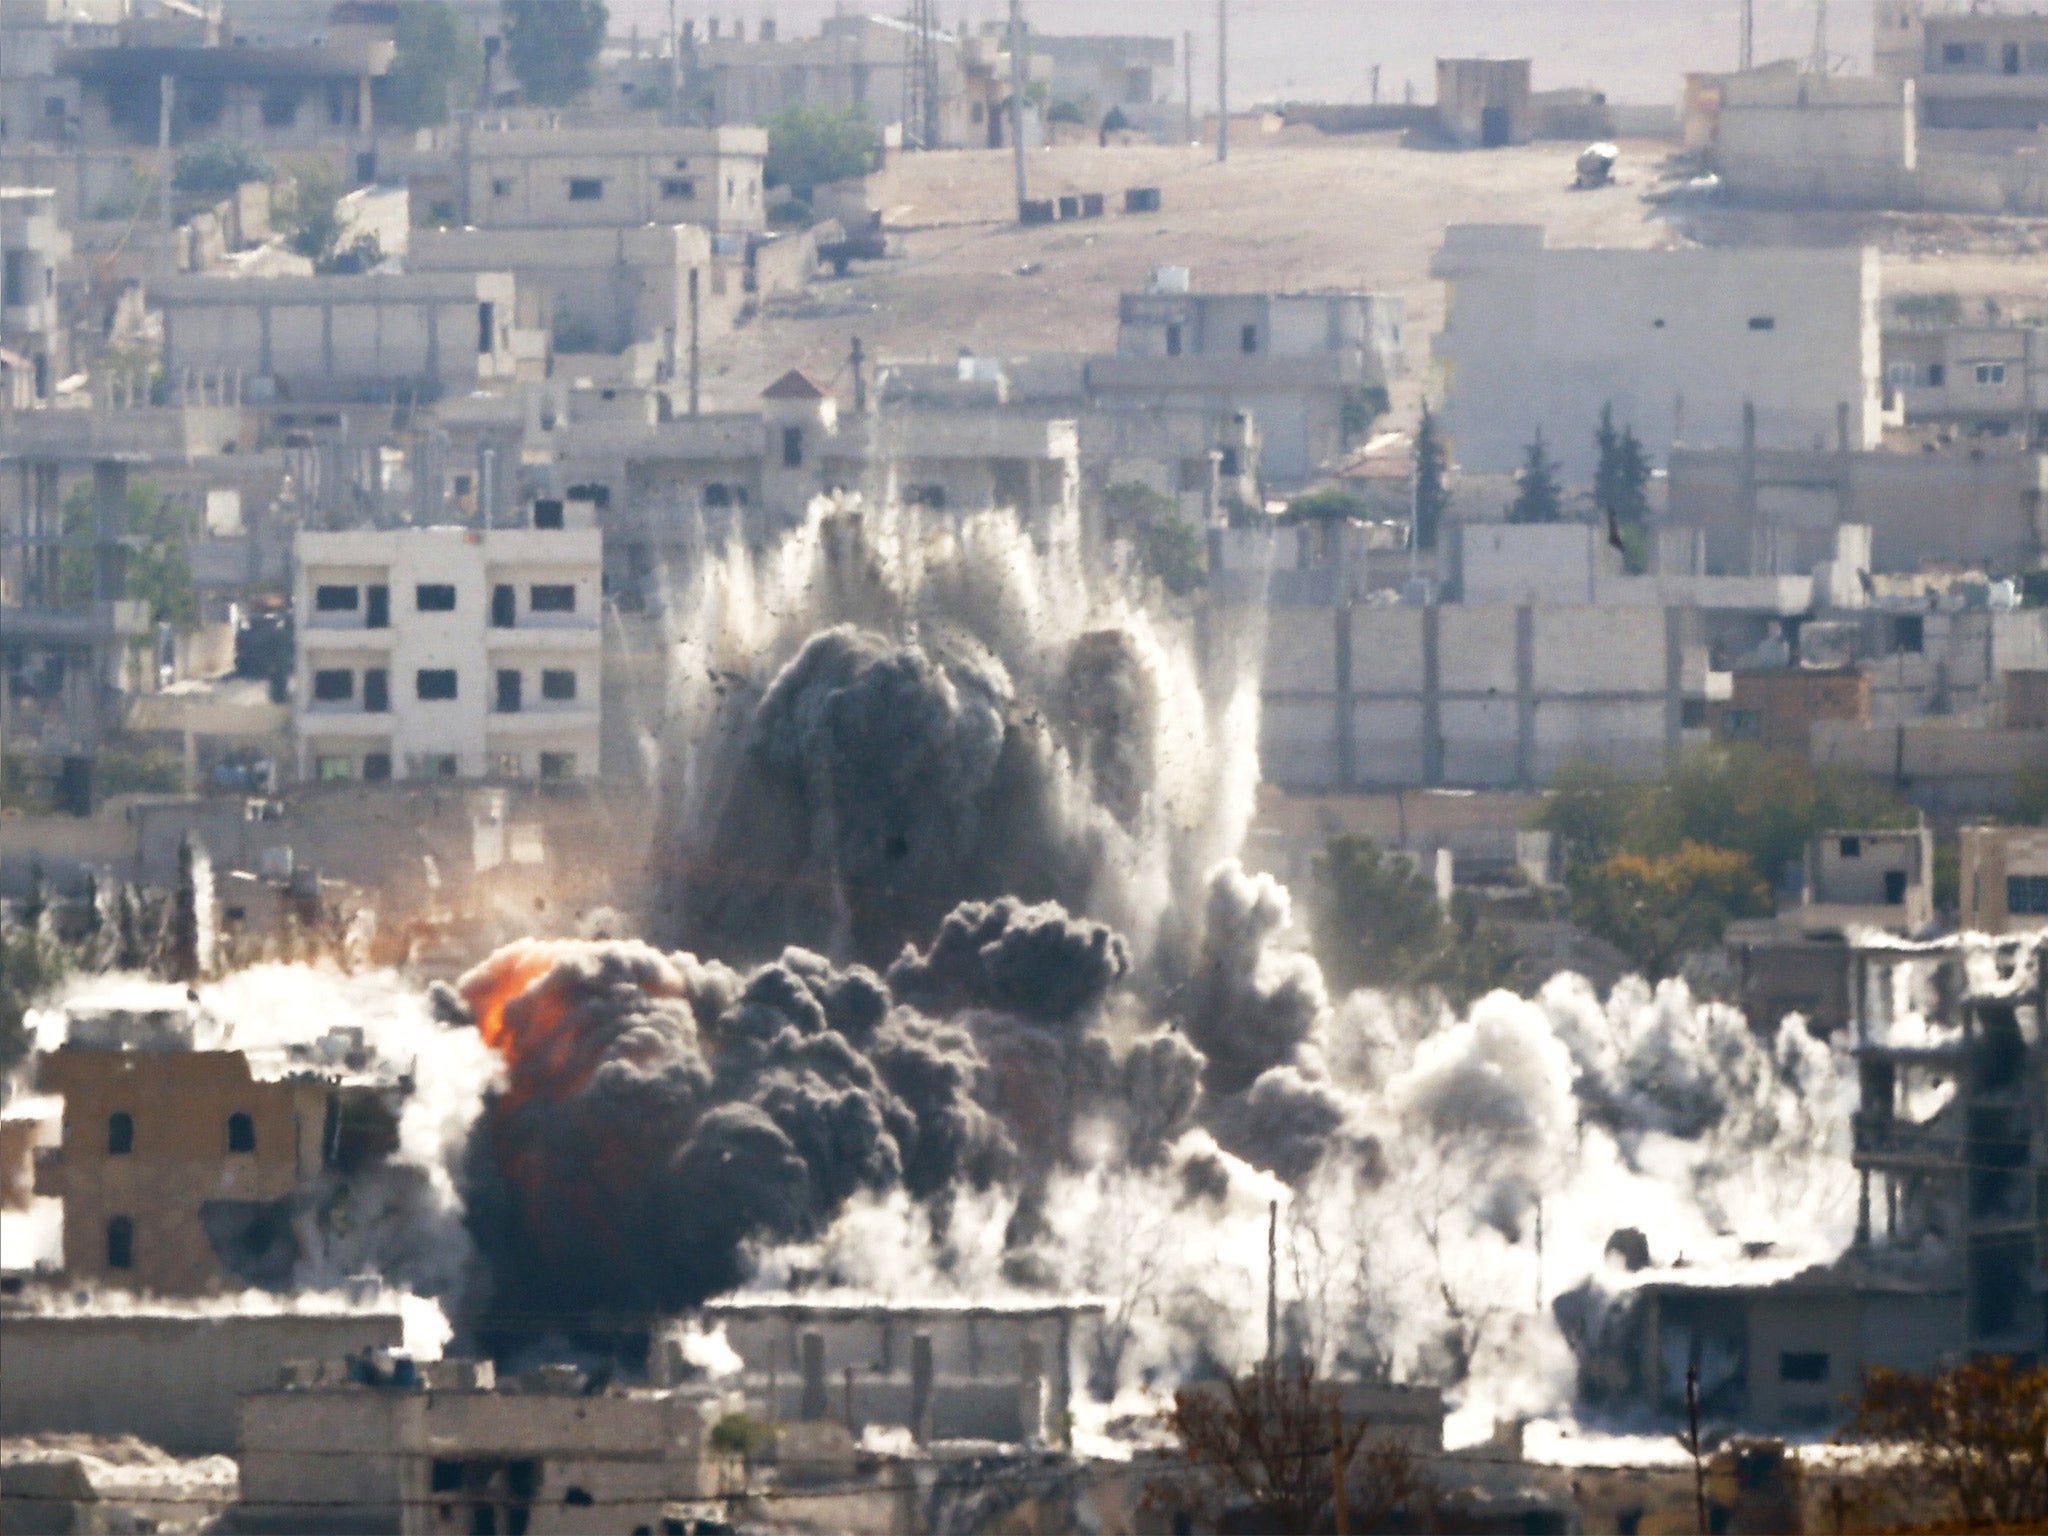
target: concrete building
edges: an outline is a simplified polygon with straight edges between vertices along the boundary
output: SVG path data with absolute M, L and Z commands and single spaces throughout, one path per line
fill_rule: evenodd
M 709 1303 L 702 1310 L 702 1323 L 719 1327 L 745 1365 L 737 1381 L 752 1407 L 769 1422 L 838 1420 L 857 1438 L 868 1425 L 907 1426 L 918 1439 L 1066 1442 L 1076 1371 L 1086 1371 L 1103 1310 L 1098 1302 L 970 1305 L 743 1298 Z M 656 1344 L 658 1361 L 676 1347 Z
M 403 1320 L 395 1310 L 220 1311 L 155 1301 L 117 1312 L 52 1308 L 50 1297 L 29 1292 L 0 1304 L 0 1335 L 5 1341 L 6 1369 L 0 1372 L 0 1436 L 76 1435 L 107 1439 L 129 1435 L 180 1456 L 226 1455 L 236 1451 L 238 1410 L 246 1395 L 273 1390 L 288 1362 L 396 1349 L 403 1342 Z
M 766 211 L 762 174 L 767 150 L 766 131 L 752 127 L 690 128 L 648 123 L 625 127 L 574 127 L 509 118 L 482 117 L 465 121 L 451 136 L 450 154 L 458 204 L 452 222 L 488 230 L 606 228 L 693 223 L 719 234 L 744 234 L 765 229 Z
M 1632 425 L 1656 457 L 1667 444 L 1740 445 L 1752 412 L 1754 438 L 1767 447 L 1874 448 L 1882 431 L 1877 260 L 1874 250 L 1715 249 L 1640 251 L 1547 248 L 1540 226 L 1451 226 L 1431 270 L 1448 284 L 1447 319 L 1433 346 L 1446 394 L 1441 416 L 1454 460 L 1469 472 L 1513 472 L 1538 428 L 1569 481 L 1590 481 L 1595 459 L 1593 434 L 1603 407 L 1611 404 L 1616 425 Z
M 1974 6 L 1966 12 L 1949 9 L 1925 13 L 1921 22 L 1924 49 L 1916 75 L 1924 122 L 1929 129 L 2037 131 L 2048 125 L 2048 12 L 1988 11 Z
M 237 1528 L 282 1532 L 350 1532 L 437 1536 L 484 1531 L 523 1531 L 536 1536 L 679 1528 L 672 1506 L 719 1492 L 706 1442 L 725 1405 L 719 1394 L 706 1388 L 591 1390 L 582 1371 L 570 1366 L 543 1367 L 501 1390 L 490 1361 L 421 1361 L 387 1352 L 367 1358 L 302 1361 L 241 1401 L 236 1456 L 240 1474 Z
M 1869 675 L 1857 667 L 1825 668 L 1786 667 L 1765 669 L 1738 669 L 1732 675 L 1730 695 L 1725 704 L 1708 708 L 1709 724 L 1723 740 L 1755 742 L 1771 750 L 1787 750 L 1810 757 L 1813 726 L 1821 721 L 1842 721 L 1866 727 L 1871 719 L 1871 687 Z
M 1929 423 L 1955 427 L 1972 435 L 2013 436 L 2037 446 L 2048 445 L 2048 332 L 2037 326 L 1911 323 L 1895 312 L 1883 334 L 1884 381 L 1888 397 L 1902 410 L 1907 425 Z
M 1803 933 L 1844 932 L 1858 926 L 1877 928 L 1912 937 L 1927 931 L 1933 923 L 1933 833 L 1924 823 L 1910 830 L 1830 831 L 1808 843 L 1803 859 L 1800 902 L 1792 921 Z
M 1973 824 L 1960 829 L 1960 926 L 1966 931 L 2001 934 L 2048 930 L 2048 830 Z
M 1442 137 L 1462 148 L 1488 148 L 1530 143 L 1534 130 L 1530 59 L 1437 59 L 1437 126 Z
M 1185 106 L 1180 100 L 1179 49 L 1173 38 L 1126 35 L 1090 35 L 1059 37 L 1034 32 L 1029 39 L 1032 56 L 1050 61 L 1050 100 L 1076 103 L 1088 113 L 1090 127 L 1095 127 L 1114 109 L 1134 128 L 1179 138 Z
M 1207 294 L 1187 292 L 1184 272 L 1166 271 L 1143 293 L 1125 294 L 1120 301 L 1117 353 L 1089 360 L 1086 384 L 1091 397 L 1111 408 L 1136 404 L 1248 415 L 1257 422 L 1266 477 L 1277 488 L 1298 487 L 1345 450 L 1369 416 L 1365 397 L 1401 372 L 1405 302 L 1396 297 L 1363 293 L 1313 294 Z
M 511 323 L 520 330 L 549 333 L 554 353 L 619 355 L 643 343 L 654 355 L 656 378 L 666 380 L 687 364 L 694 291 L 700 332 L 708 311 L 723 322 L 725 309 L 715 306 L 708 231 L 689 224 L 645 224 L 637 227 L 552 229 L 421 229 L 411 232 L 405 265 L 410 273 L 511 273 L 517 288 Z
M 1789 60 L 1719 78 L 1718 119 L 1713 136 L 1714 162 L 1730 191 L 1745 200 L 1769 202 L 1863 202 L 1873 206 L 1908 205 L 1917 183 L 1921 147 L 1914 81 L 1811 74 Z
M 439 528 L 300 534 L 295 551 L 294 607 L 298 616 L 293 720 L 302 778 L 325 781 L 500 778 L 550 781 L 592 778 L 598 772 L 602 541 L 596 529 Z
M 71 238 L 56 217 L 56 196 L 52 189 L 0 185 L 0 348 L 18 360 L 10 364 L 10 388 L 0 393 L 0 413 L 46 402 L 59 379 L 69 372 L 68 333 L 62 322 L 57 286 L 58 270 L 71 254 Z
M 198 276 L 167 279 L 150 286 L 150 301 L 163 312 L 163 362 L 168 373 L 224 371 L 240 375 L 244 397 L 259 403 L 267 396 L 296 402 L 413 399 L 460 395 L 517 375 L 512 340 L 516 285 L 508 274 L 457 272 L 392 275 L 249 278 Z

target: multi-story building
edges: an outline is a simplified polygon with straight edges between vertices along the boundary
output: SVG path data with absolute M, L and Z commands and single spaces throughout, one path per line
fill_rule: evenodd
M 1569 480 L 1589 481 L 1595 461 L 1594 431 L 1605 406 L 1619 425 L 1632 426 L 1657 458 L 1669 443 L 1729 447 L 1744 441 L 1746 415 L 1753 413 L 1755 438 L 1767 447 L 1876 448 L 1882 426 L 1877 261 L 1875 250 L 1702 249 L 1646 251 L 1548 248 L 1540 225 L 1452 225 L 1431 269 L 1449 287 L 1446 323 L 1433 348 L 1446 394 L 1442 418 L 1455 460 L 1470 472 L 1515 471 L 1538 429 Z
M 535 120 L 529 115 L 468 120 L 452 136 L 454 206 L 447 221 L 484 229 L 562 229 L 693 223 L 719 233 L 760 232 L 766 223 L 763 171 L 767 150 L 766 130 L 748 127 L 694 128 L 647 123 L 629 126 L 571 127 Z
M 1930 129 L 2037 131 L 2048 124 L 2048 13 L 1972 7 L 1965 11 L 1928 9 L 1920 19 L 1923 44 L 1915 74 L 1923 125 Z
M 56 218 L 54 191 L 43 188 L 0 186 L 0 347 L 19 360 L 8 367 L 13 389 L 0 403 L 0 409 L 29 405 L 45 400 L 66 368 L 65 330 L 61 323 L 57 286 L 57 269 L 71 251 L 70 237 Z
M 2048 830 L 1990 825 L 1964 826 L 1960 832 L 1960 891 L 1961 925 L 1965 930 L 1997 934 L 2048 930 Z
M 2048 332 L 2034 326 L 1918 322 L 1895 314 L 1882 335 L 1884 380 L 1888 395 L 1903 410 L 1907 424 L 1934 423 L 1957 426 L 1972 433 L 2009 434 L 2048 443 Z
M 301 777 L 317 780 L 486 779 L 561 781 L 593 778 L 598 773 L 601 658 L 601 537 L 594 528 L 434 528 L 299 534 L 296 545 L 295 605 L 298 618 L 293 714 Z

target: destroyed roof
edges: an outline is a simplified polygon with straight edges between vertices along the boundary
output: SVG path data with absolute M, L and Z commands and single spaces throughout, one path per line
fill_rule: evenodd
M 793 368 L 763 391 L 762 399 L 822 399 L 830 397 L 830 391 L 812 375 L 800 368 Z
M 704 1302 L 699 1310 L 708 1315 L 770 1312 L 827 1317 L 850 1317 L 878 1312 L 904 1315 L 939 1314 L 986 1317 L 1033 1318 L 1105 1312 L 1107 1304 L 1101 1297 L 934 1298 L 917 1300 L 864 1296 L 842 1292 L 814 1293 L 742 1293 Z

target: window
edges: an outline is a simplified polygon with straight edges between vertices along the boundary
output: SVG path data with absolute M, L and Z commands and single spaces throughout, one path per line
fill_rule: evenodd
M 30 252 L 18 250 L 5 253 L 4 275 L 0 275 L 0 304 L 15 306 L 26 303 L 28 298 Z
M 946 505 L 945 487 L 941 484 L 921 484 L 908 487 L 903 496 L 907 505 L 922 506 L 942 511 Z
M 62 119 L 67 116 L 67 108 L 65 100 L 62 96 L 51 96 L 45 98 L 43 116 L 48 119 Z
M 1830 1355 L 1826 1352 L 1785 1351 L 1780 1353 L 1779 1376 L 1781 1381 L 1799 1383 L 1824 1383 L 1829 1379 Z
M 503 669 L 496 672 L 495 709 L 501 713 L 516 713 L 521 711 L 523 699 L 523 680 L 521 672 L 515 669 Z
M 415 759 L 416 765 L 415 777 L 425 779 L 457 779 L 460 773 L 459 758 L 453 754 L 424 754 Z
M 1927 369 L 1927 385 L 1932 388 L 1940 388 L 1945 386 L 1946 378 L 1946 368 L 1944 363 L 1931 363 Z
M 491 185 L 492 194 L 494 198 L 504 199 L 511 196 L 513 191 L 513 184 L 510 178 L 493 178 Z
M 726 508 L 732 504 L 732 495 L 729 487 L 722 483 L 713 482 L 705 485 L 701 493 L 703 505 L 707 508 Z
M 457 698 L 457 673 L 455 669 L 420 669 L 416 675 L 416 695 L 421 702 L 451 701 Z
M 109 1117 L 107 1131 L 107 1151 L 110 1156 L 132 1155 L 134 1146 L 134 1126 L 132 1116 L 126 1111 L 117 1111 Z
M 2007 909 L 2009 915 L 2029 915 L 2048 916 L 2048 874 L 2014 875 L 2007 877 Z
M 362 778 L 367 782 L 388 782 L 392 776 L 392 764 L 391 755 L 387 752 L 373 752 L 364 754 Z
M 543 780 L 567 780 L 575 775 L 575 754 L 568 752 L 544 752 L 539 753 L 539 777 Z
M 568 669 L 549 669 L 542 673 L 542 697 L 546 700 L 558 702 L 574 701 L 577 696 L 577 673 Z
M 1985 362 L 1974 364 L 1975 382 L 1980 386 L 1994 386 L 2004 384 L 2006 376 L 2006 364 Z
M 570 178 L 568 185 L 568 200 L 573 201 L 602 201 L 604 184 L 602 178 Z
M 610 500 L 609 486 L 599 483 L 588 483 L 569 486 L 565 493 L 565 500 L 580 500 L 590 502 L 599 509 L 608 509 Z
M 294 126 L 296 121 L 299 104 L 298 92 L 274 87 L 265 93 L 261 107 L 261 115 L 264 126 L 275 128 Z
M 516 626 L 516 590 L 511 584 L 497 584 L 493 589 L 491 608 L 491 626 L 497 628 L 511 628 Z
M 517 779 L 523 775 L 523 764 L 521 755 L 516 752 L 498 754 L 494 760 L 494 773 L 501 778 Z
M 574 613 L 576 606 L 574 584 L 535 584 L 530 589 L 530 606 L 532 611 L 538 613 Z
M 1680 723 L 1682 729 L 1701 729 L 1707 724 L 1706 701 L 1701 699 L 1686 699 L 1681 701 L 1681 714 Z
M 250 1154 L 256 1151 L 256 1134 L 252 1116 L 245 1112 L 238 1111 L 230 1114 L 226 1122 L 228 1152 L 238 1154 Z
M 1852 836 L 1844 836 L 1839 841 L 1839 854 L 1841 858 L 1848 859 L 1860 858 L 1862 852 L 1861 848 L 1860 837 Z
M 801 467 L 803 460 L 803 447 L 802 430 L 798 427 L 786 427 L 782 434 L 782 461 L 785 468 Z
M 453 612 L 456 606 L 456 588 L 451 584 L 419 584 L 416 588 L 416 607 L 419 612 Z
M 1914 363 L 1901 361 L 1895 361 L 1886 366 L 1886 383 L 1895 388 L 1914 386 L 1917 381 L 1918 369 Z
M 1258 349 L 1258 328 L 1255 323 L 1242 326 L 1240 341 L 1241 351 L 1248 355 L 1255 354 Z
M 540 498 L 535 501 L 533 509 L 533 527 L 538 530 L 560 530 L 565 527 L 563 502 L 553 498 Z
M 365 669 L 363 676 L 363 707 L 366 712 L 377 713 L 389 712 L 389 671 L 383 668 Z
M 1924 651 L 1925 617 L 1918 615 L 1895 616 L 1892 621 L 1892 638 L 1894 648 L 1899 651 L 1916 654 Z
M 366 608 L 365 627 L 373 629 L 389 628 L 389 589 L 388 585 L 376 584 L 366 588 Z
M 491 354 L 495 349 L 495 320 L 493 303 L 486 301 L 478 305 L 478 354 Z
M 1220 450 L 1219 467 L 1220 474 L 1225 477 L 1237 477 L 1241 472 L 1239 452 L 1236 447 L 1225 447 Z
M 358 610 L 360 599 L 358 587 L 351 585 L 322 585 L 316 588 L 315 597 L 316 612 L 354 612 Z
M 1886 905 L 1901 905 L 1905 902 L 1907 891 L 1907 873 L 1902 870 L 1892 870 L 1884 872 L 1884 897 Z
M 321 782 L 336 782 L 350 780 L 353 776 L 353 760 L 347 756 L 322 756 L 316 759 L 316 779 Z
M 1987 67 L 1989 62 L 1989 53 L 1987 43 L 1944 43 L 1942 50 L 1942 62 L 1944 67 L 1977 69 Z
M 1177 357 L 1182 354 L 1182 326 L 1176 323 L 1167 325 L 1166 332 L 1166 350 L 1168 356 Z
M 106 1226 L 106 1261 L 108 1269 L 131 1270 L 134 1266 L 134 1225 L 132 1219 L 124 1215 L 111 1217 Z
M 696 185 L 693 178 L 664 178 L 661 183 L 661 195 L 666 200 L 690 201 L 696 198 Z
M 1753 331 L 1771 331 L 1775 329 L 1775 317 L 1766 315 L 1751 317 L 1748 321 L 1748 328 Z
M 354 673 L 348 669 L 322 669 L 313 674 L 313 698 L 320 702 L 339 702 L 351 700 L 354 696 Z
M 2006 43 L 2001 50 L 2001 68 L 2006 75 L 2017 75 L 2021 71 L 2021 47 L 2016 43 Z

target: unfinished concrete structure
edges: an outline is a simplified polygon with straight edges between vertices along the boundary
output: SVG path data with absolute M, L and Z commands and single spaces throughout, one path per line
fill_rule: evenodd
M 0 391 L 0 412 L 27 408 L 49 398 L 58 380 L 69 371 L 69 346 L 57 296 L 57 272 L 71 253 L 71 237 L 57 220 L 53 189 L 0 185 L 0 350 L 13 354 L 6 391 Z
M 868 1424 L 906 1426 L 919 1438 L 1064 1443 L 1070 1431 L 1075 1372 L 1086 1370 L 1104 1309 L 1096 1302 L 916 1304 L 874 1301 L 744 1297 L 707 1303 L 700 1311 L 703 1326 L 720 1328 L 745 1365 L 736 1383 L 769 1422 L 838 1420 L 857 1438 Z M 679 1370 L 680 1347 L 671 1337 L 655 1346 L 656 1369 Z
M 1888 396 L 1903 412 L 1907 425 L 1926 423 L 1955 427 L 1976 436 L 2014 436 L 2037 445 L 2048 444 L 2048 333 L 2037 326 L 2005 324 L 1962 325 L 1957 303 L 1953 320 L 1938 314 L 1906 316 L 1895 307 L 1883 335 L 1884 377 Z
M 501 1387 L 489 1361 L 421 1361 L 388 1352 L 349 1359 L 330 1355 L 302 1360 L 241 1400 L 235 1453 L 240 1472 L 239 1528 L 281 1532 L 389 1533 L 393 1536 L 464 1536 L 481 1530 L 579 1536 L 625 1530 L 681 1529 L 672 1505 L 720 1492 L 706 1442 L 726 1403 L 710 1388 L 592 1390 L 580 1369 L 548 1366 Z
M 2001 934 L 2048 930 L 2048 830 L 1975 824 L 1960 829 L 1960 923 L 1965 930 Z
M 1933 835 L 1925 823 L 1907 830 L 1829 831 L 1808 844 L 1803 857 L 1800 902 L 1791 920 L 1804 932 L 1844 932 L 1861 927 L 1880 929 L 1915 937 L 1932 927 Z
M 1594 430 L 1605 406 L 1618 426 L 1632 425 L 1656 458 L 1667 444 L 1733 447 L 1750 435 L 1767 447 L 1862 449 L 1877 447 L 1882 426 L 1877 255 L 1873 249 L 1709 249 L 1642 251 L 1548 248 L 1540 225 L 1453 225 L 1431 267 L 1450 289 L 1445 327 L 1433 344 L 1446 392 L 1441 418 L 1454 460 L 1470 472 L 1513 472 L 1538 429 L 1569 481 L 1589 482 L 1595 462 Z
M 601 537 L 595 528 L 439 528 L 299 534 L 296 546 L 295 606 L 298 614 L 294 725 L 301 777 L 325 781 L 500 778 L 559 781 L 591 778 L 598 772 L 602 570 Z
M 630 126 L 574 127 L 526 114 L 471 118 L 449 131 L 443 157 L 457 198 L 451 222 L 483 229 L 564 229 L 690 223 L 723 235 L 762 231 L 767 221 L 762 175 L 767 148 L 766 130 L 746 127 L 694 128 L 647 123 Z M 415 222 L 435 222 L 432 209 L 415 205 Z
M 1441 58 L 1436 61 L 1436 120 L 1439 133 L 1449 142 L 1463 148 L 1491 148 L 1530 143 L 1535 129 L 1531 93 L 1531 63 L 1530 59 Z
M 455 271 L 414 274 L 248 278 L 197 276 L 166 279 L 150 286 L 150 303 L 163 311 L 163 363 L 169 373 L 226 371 L 241 377 L 245 394 L 300 402 L 439 398 L 465 394 L 516 374 L 511 335 L 515 312 L 515 284 L 510 274 Z

